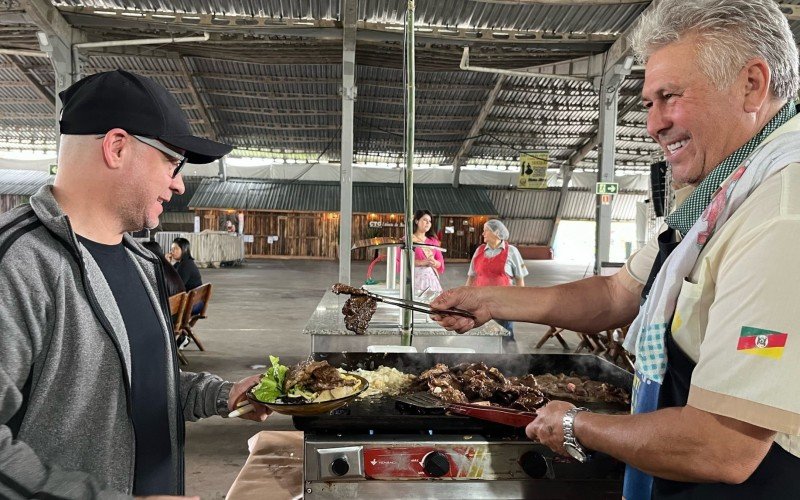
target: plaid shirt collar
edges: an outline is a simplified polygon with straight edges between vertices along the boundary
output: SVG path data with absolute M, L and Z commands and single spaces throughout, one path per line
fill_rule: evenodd
M 773 132 L 796 115 L 797 111 L 793 102 L 789 102 L 766 124 L 764 128 L 749 141 L 734 152 L 724 160 L 708 175 L 676 210 L 665 219 L 667 224 L 672 228 L 678 230 L 684 237 L 711 201 L 713 195 L 725 179 Z

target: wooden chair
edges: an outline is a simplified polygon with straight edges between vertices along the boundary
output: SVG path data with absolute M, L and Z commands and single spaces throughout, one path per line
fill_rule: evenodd
M 186 309 L 188 302 L 188 295 L 185 291 L 180 293 L 170 296 L 168 300 L 173 324 L 174 339 L 176 342 L 178 356 L 181 364 L 186 365 L 188 362 L 177 344 L 181 335 L 183 334 L 183 323 Z
M 629 371 L 634 372 L 635 356 L 624 349 L 623 344 L 628 331 L 629 325 L 627 326 L 607 331 L 609 348 L 606 353 L 606 357 L 611 361 Z
M 192 330 L 198 320 L 206 318 L 206 313 L 211 296 L 212 289 L 212 285 L 209 283 L 188 291 L 188 295 L 187 304 L 184 312 L 182 329 L 195 343 L 200 351 L 205 351 L 204 347 Z M 198 311 L 192 313 L 197 308 L 199 304 L 202 304 Z
M 563 328 L 558 328 L 553 326 L 549 326 L 549 329 L 535 346 L 536 350 L 537 349 L 541 348 L 549 339 L 554 338 L 558 341 L 565 350 L 570 349 L 567 343 L 561 334 L 564 330 Z
M 580 340 L 574 352 L 579 353 L 585 349 L 596 355 L 601 355 L 606 351 L 606 347 L 603 342 L 603 338 L 597 333 L 588 333 L 576 332 L 576 333 Z

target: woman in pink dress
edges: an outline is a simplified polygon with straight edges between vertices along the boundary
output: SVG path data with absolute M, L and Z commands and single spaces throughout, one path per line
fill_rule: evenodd
M 414 253 L 414 290 L 418 292 L 422 291 L 439 293 L 443 290 L 438 278 L 445 270 L 444 259 L 440 250 L 423 247 L 416 247 Z M 441 244 L 432 228 L 432 214 L 426 210 L 416 210 L 414 218 L 414 232 L 412 236 L 413 243 L 421 243 L 438 246 Z

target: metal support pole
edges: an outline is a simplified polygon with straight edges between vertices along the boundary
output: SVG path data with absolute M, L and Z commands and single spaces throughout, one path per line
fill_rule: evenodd
M 386 288 L 389 290 L 393 290 L 397 288 L 397 270 L 398 246 L 389 246 L 387 249 L 387 259 L 386 282 Z
M 354 106 L 356 96 L 355 75 L 357 4 L 357 0 L 346 0 L 342 2 L 344 19 L 343 54 L 342 105 L 341 144 L 339 243 L 339 283 L 351 284 L 352 199 L 353 124 Z
M 415 54 L 414 15 L 415 7 L 414 0 L 409 0 L 407 4 L 405 32 L 405 101 L 406 107 L 405 128 L 405 234 L 403 299 L 413 300 L 414 262 L 413 235 L 414 231 L 413 216 L 413 175 L 415 120 Z M 413 339 L 413 311 L 403 308 L 401 331 L 401 345 L 410 346 Z
M 78 62 L 74 60 L 74 54 L 70 47 L 56 35 L 42 33 L 40 37 L 40 47 L 49 57 L 54 70 L 55 82 L 55 106 L 56 150 L 58 155 L 60 144 L 60 127 L 59 123 L 62 107 L 62 102 L 58 96 L 60 92 L 66 89 L 74 83 L 78 79 L 75 72 Z
M 225 157 L 223 157 L 218 160 L 218 167 L 219 177 L 222 182 L 226 182 L 227 180 L 227 163 Z
M 613 182 L 615 166 L 615 142 L 617 121 L 618 91 L 623 80 L 630 72 L 632 58 L 624 64 L 617 64 L 610 68 L 603 76 L 600 83 L 600 92 L 599 129 L 598 134 L 600 141 L 597 182 Z M 601 202 L 602 195 L 596 195 L 596 246 L 594 271 L 598 276 L 601 272 L 601 263 L 609 260 L 611 223 L 613 199 L 607 205 Z

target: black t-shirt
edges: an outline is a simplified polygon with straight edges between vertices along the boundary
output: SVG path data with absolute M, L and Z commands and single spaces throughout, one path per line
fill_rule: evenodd
M 186 291 L 191 290 L 200 286 L 203 284 L 199 270 L 193 258 L 186 258 L 175 263 L 175 268 L 183 281 L 185 285 Z
M 174 494 L 175 480 L 173 476 L 167 405 L 167 388 L 168 372 L 166 347 L 163 332 L 157 314 L 136 268 L 123 245 L 104 245 L 78 237 L 100 267 L 117 303 L 126 328 L 130 347 L 132 371 L 131 389 L 133 419 L 136 441 L 135 470 L 133 495 Z

